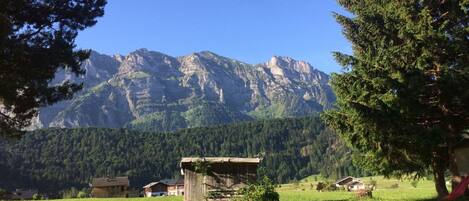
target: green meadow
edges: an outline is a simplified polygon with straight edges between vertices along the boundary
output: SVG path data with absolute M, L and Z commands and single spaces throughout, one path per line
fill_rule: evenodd
M 414 187 L 410 180 L 386 179 L 382 177 L 366 177 L 361 180 L 368 184 L 371 180 L 376 180 L 376 190 L 373 191 L 373 198 L 365 200 L 400 201 L 419 201 L 434 200 L 436 195 L 432 181 L 424 179 L 419 181 Z M 315 189 L 317 182 L 320 178 L 312 176 L 295 183 L 285 184 L 280 185 L 277 189 L 281 201 L 323 201 L 346 200 L 357 200 L 355 193 L 343 191 L 325 192 L 317 192 Z M 142 198 L 113 198 L 101 199 L 97 198 L 81 199 L 62 199 L 62 201 L 108 201 L 112 200 L 133 201 L 182 201 L 183 197 L 168 196 L 166 197 Z

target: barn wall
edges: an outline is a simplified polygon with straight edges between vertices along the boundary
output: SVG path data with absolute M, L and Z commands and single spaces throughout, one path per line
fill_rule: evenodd
M 91 192 L 92 197 L 97 198 L 117 197 L 127 197 L 128 195 L 128 190 L 126 186 L 113 186 L 109 187 L 94 187 Z
M 217 200 L 228 197 L 228 198 L 240 188 L 251 182 L 256 181 L 257 164 L 245 163 L 216 163 L 210 165 L 210 169 L 206 176 L 195 172 L 190 166 L 184 170 L 185 178 L 184 182 L 185 184 L 185 201 L 199 201 L 203 200 L 217 194 Z

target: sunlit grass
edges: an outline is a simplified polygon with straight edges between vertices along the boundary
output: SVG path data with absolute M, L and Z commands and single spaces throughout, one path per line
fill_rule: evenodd
M 420 201 L 435 200 L 436 194 L 434 188 L 433 182 L 429 180 L 423 180 L 419 181 L 416 187 L 413 187 L 410 180 L 386 179 L 382 177 L 367 177 L 362 179 L 363 182 L 368 182 L 372 179 L 377 181 L 377 189 L 373 191 L 373 198 L 366 200 L 373 201 L 371 200 L 384 201 Z M 283 184 L 276 190 L 279 192 L 281 201 L 323 201 L 356 200 L 355 193 L 343 191 L 331 192 L 318 192 L 314 189 L 317 183 L 314 179 L 321 180 L 323 179 L 319 177 L 311 176 L 302 180 L 295 184 Z M 132 201 L 183 201 L 183 196 L 163 196 L 165 197 L 141 198 L 100 198 L 78 199 L 64 199 L 61 201 L 109 201 L 113 200 Z M 394 184 L 398 184 L 398 188 L 391 188 Z M 310 187 L 312 183 L 314 187 Z

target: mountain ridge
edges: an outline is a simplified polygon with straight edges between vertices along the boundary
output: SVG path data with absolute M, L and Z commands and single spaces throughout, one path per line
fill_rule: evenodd
M 82 64 L 87 73 L 80 77 L 74 77 L 66 72 L 59 72 L 52 84 L 68 80 L 84 83 L 84 89 L 71 99 L 42 109 L 32 128 L 55 127 L 105 127 L 114 128 L 127 127 L 136 129 L 169 131 L 178 129 L 205 126 L 267 118 L 298 117 L 318 112 L 330 107 L 336 99 L 328 84 L 329 76 L 313 67 L 309 63 L 282 56 L 273 56 L 269 61 L 258 64 L 251 64 L 219 55 L 209 51 L 196 52 L 185 56 L 173 57 L 163 53 L 142 48 L 125 55 L 117 55 L 111 56 L 92 51 L 90 58 Z

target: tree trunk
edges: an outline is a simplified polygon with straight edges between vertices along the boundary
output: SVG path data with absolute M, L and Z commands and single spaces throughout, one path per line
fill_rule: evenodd
M 445 171 L 443 167 L 441 167 L 441 164 L 434 164 L 433 167 L 433 173 L 435 184 L 436 191 L 438 194 L 438 198 L 440 198 L 440 199 L 445 197 L 449 195 L 448 190 L 446 187 L 445 175 Z
M 449 170 L 451 173 L 452 176 L 451 185 L 453 191 L 461 182 L 462 180 L 462 178 L 459 172 L 459 168 L 457 166 L 456 160 L 455 158 L 454 151 L 451 144 L 450 148 L 449 157 Z M 469 195 L 469 188 L 466 188 L 465 193 L 466 196 Z
M 449 193 L 446 186 L 445 175 L 444 176 L 445 170 L 445 162 L 436 154 L 434 154 L 434 157 L 432 161 L 432 166 L 434 178 L 435 187 L 438 195 L 438 198 L 441 199 L 447 196 L 448 196 Z

